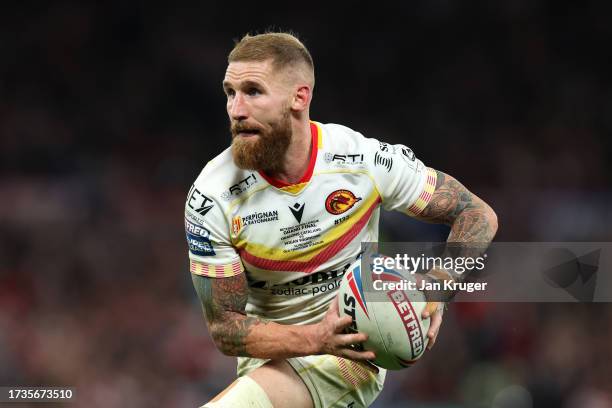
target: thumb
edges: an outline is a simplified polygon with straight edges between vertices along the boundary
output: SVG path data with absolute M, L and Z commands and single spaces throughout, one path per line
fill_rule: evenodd
M 422 313 L 421 317 L 424 319 L 429 318 L 438 308 L 438 303 L 440 302 L 427 302 L 427 303 Z
M 339 310 L 338 301 L 338 295 L 332 301 L 328 310 L 325 318 L 327 321 L 332 323 L 334 333 L 342 333 L 348 327 L 353 323 L 351 317 L 341 314 Z

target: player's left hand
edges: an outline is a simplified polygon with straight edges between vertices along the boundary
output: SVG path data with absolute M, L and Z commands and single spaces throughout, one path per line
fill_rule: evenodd
M 431 318 L 429 329 L 427 333 L 427 336 L 429 340 L 427 346 L 427 350 L 430 350 L 434 345 L 436 341 L 439 330 L 442 322 L 442 318 L 444 309 L 444 302 L 427 302 L 426 306 L 423 310 L 421 317 L 424 319 Z
M 428 339 L 427 350 L 432 349 L 436 341 L 439 330 L 441 325 L 445 302 L 440 301 L 444 294 L 442 291 L 433 291 L 423 290 L 427 303 L 421 314 L 421 319 L 431 319 L 427 335 Z M 438 271 L 431 271 L 426 275 L 416 274 L 415 277 L 420 288 L 424 280 L 431 282 L 439 282 L 440 278 L 442 277 Z

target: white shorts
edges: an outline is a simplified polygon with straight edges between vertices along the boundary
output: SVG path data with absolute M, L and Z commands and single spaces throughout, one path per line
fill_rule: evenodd
M 315 408 L 366 408 L 373 402 L 382 390 L 387 370 L 380 368 L 379 373 L 375 374 L 357 362 L 330 355 L 312 355 L 314 356 L 299 357 L 287 359 L 288 362 L 304 382 L 311 394 Z M 237 373 L 239 377 L 244 375 L 261 366 L 270 360 L 243 357 L 239 357 Z

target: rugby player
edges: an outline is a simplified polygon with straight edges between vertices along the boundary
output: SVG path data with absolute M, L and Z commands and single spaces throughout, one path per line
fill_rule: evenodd
M 490 242 L 498 228 L 494 211 L 453 177 L 425 166 L 408 147 L 368 138 L 344 126 L 310 121 L 309 112 L 315 81 L 313 60 L 306 47 L 294 36 L 283 32 L 242 37 L 230 53 L 223 83 L 233 143 L 205 166 L 188 193 L 185 209 L 185 221 L 192 279 L 203 309 L 210 334 L 221 353 L 238 357 L 238 379 L 203 407 L 217 408 L 262 407 L 368 407 L 381 391 L 386 371 L 367 364 L 375 355 L 351 346 L 367 340 L 365 333 L 344 333 L 351 324 L 350 317 L 340 318 L 334 297 L 343 274 L 360 255 L 362 241 L 377 242 L 380 206 L 425 221 L 451 225 L 449 243 Z M 442 319 L 441 303 L 431 301 L 423 312 L 423 318 L 430 318 L 429 347 L 434 345 Z M 457 279 L 451 271 L 433 270 L 427 275 L 431 280 Z

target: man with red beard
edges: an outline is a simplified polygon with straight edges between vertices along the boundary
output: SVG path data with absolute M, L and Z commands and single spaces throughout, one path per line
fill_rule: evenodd
M 204 407 L 368 407 L 381 391 L 386 371 L 367 363 L 375 357 L 371 351 L 360 351 L 352 346 L 368 339 L 365 333 L 344 333 L 352 323 L 350 317 L 339 317 L 335 295 L 342 276 L 360 258 L 361 242 L 377 242 L 380 205 L 424 221 L 450 224 L 450 243 L 489 243 L 497 230 L 497 219 L 490 207 L 450 176 L 427 167 L 405 145 L 392 145 L 368 138 L 344 126 L 310 121 L 309 110 L 314 88 L 314 64 L 308 51 L 296 37 L 282 32 L 243 37 L 230 52 L 224 82 L 233 145 L 208 163 L 190 189 L 185 208 L 185 222 L 192 278 L 215 344 L 224 354 L 238 357 L 238 379 Z M 421 318 L 431 319 L 428 348 L 433 347 L 442 319 L 441 302 L 429 302 Z M 453 271 L 433 270 L 426 275 L 430 280 L 460 280 Z

